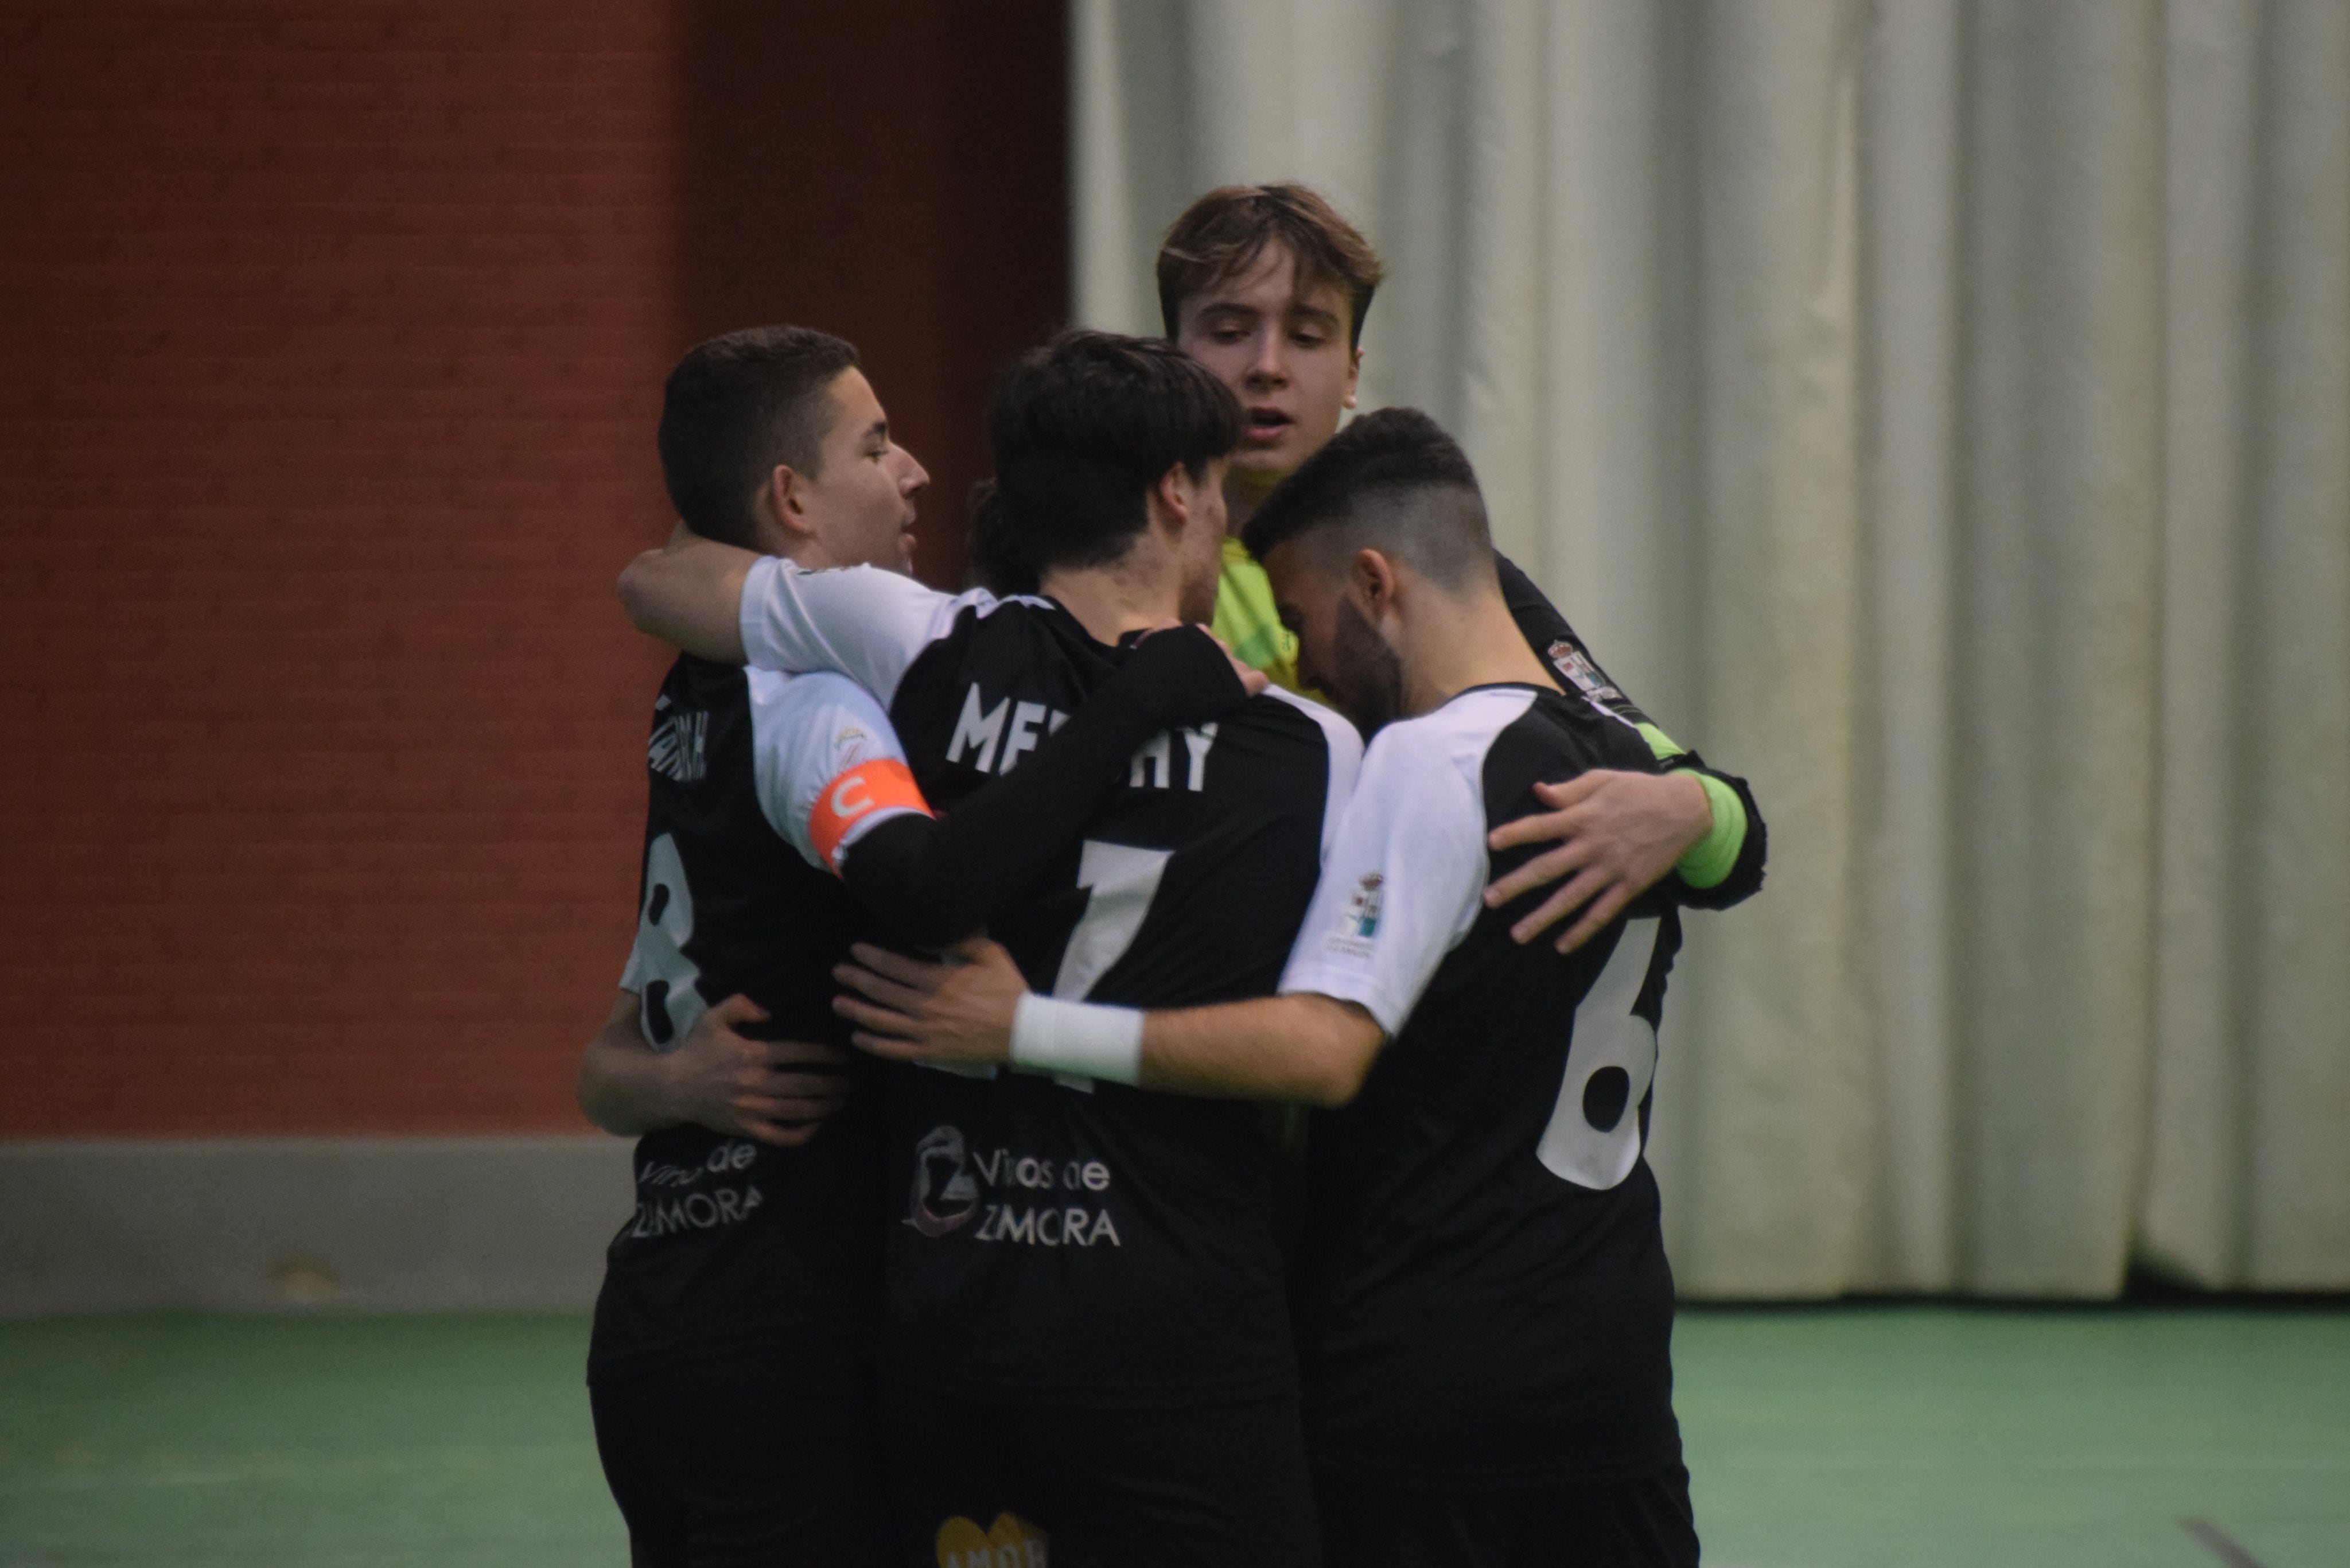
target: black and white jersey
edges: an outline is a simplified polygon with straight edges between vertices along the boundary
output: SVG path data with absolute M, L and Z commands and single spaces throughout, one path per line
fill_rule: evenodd
M 1653 771 L 1658 765 L 1633 728 L 1576 696 L 1512 684 L 1473 689 L 1374 738 L 1280 988 L 1360 1003 L 1391 1037 L 1352 1104 L 1316 1116 L 1309 1145 L 1310 1213 L 1298 1286 L 1309 1436 L 1317 1465 L 1341 1475 L 1425 1487 L 1503 1486 L 1648 1469 L 1678 1456 L 1668 1355 L 1673 1301 L 1653 1179 L 1643 1158 L 1663 990 L 1679 933 L 1672 917 L 1620 919 L 1572 955 L 1508 936 L 1528 900 L 1488 910 L 1482 888 L 1540 846 L 1488 862 L 1487 831 L 1542 806 L 1532 787 L 1597 767 Z
M 1273 1218 L 1270 1154 L 1254 1106 L 1020 1073 L 972 1075 L 908 1067 L 892 1079 L 889 1172 L 894 1189 L 886 1294 L 891 1359 L 912 1378 L 970 1397 L 1019 1403 L 1175 1406 L 1284 1392 L 1295 1376 Z M 1267 693 L 1211 725 L 1162 733 L 1136 754 L 1126 780 L 1086 824 L 1045 827 L 1079 839 L 1034 894 L 992 928 L 1038 992 L 1141 1007 L 1174 1008 L 1271 994 L 1315 882 L 1326 835 L 1359 765 L 1361 742 L 1345 720 L 1305 700 Z M 883 698 L 922 792 L 942 809 L 1013 767 L 1118 666 L 1128 649 L 1099 644 L 1049 599 L 941 595 L 870 568 L 809 574 L 764 561 L 751 571 L 741 618 L 752 662 L 777 669 L 838 668 Z
M 833 968 L 870 926 L 827 865 L 874 825 L 920 805 L 886 720 L 870 696 L 837 675 L 785 677 L 680 657 L 657 698 L 648 754 L 650 793 L 638 934 L 620 985 L 639 994 L 641 1030 L 657 1050 L 681 1044 L 708 1004 L 743 992 L 771 1015 L 744 1033 L 846 1045 L 847 1025 L 832 1012 Z M 689 1125 L 646 1135 L 635 1151 L 637 1210 L 611 1242 L 591 1341 L 590 1377 L 601 1380 L 712 1355 L 837 1340 L 869 1328 L 879 1303 L 882 1185 L 880 1082 L 869 1062 L 858 1056 L 850 1101 L 807 1145 L 788 1149 Z

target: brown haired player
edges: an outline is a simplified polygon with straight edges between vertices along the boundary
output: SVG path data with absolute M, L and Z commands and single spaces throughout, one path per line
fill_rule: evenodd
M 1370 243 L 1315 191 L 1295 184 L 1221 187 L 1198 198 L 1168 230 L 1157 261 L 1157 282 L 1167 336 L 1216 374 L 1242 402 L 1246 424 L 1225 485 L 1230 535 L 1212 629 L 1240 656 L 1284 685 L 1297 686 L 1296 639 L 1281 622 L 1263 571 L 1241 544 L 1239 535 L 1266 496 L 1328 441 L 1356 400 L 1364 319 L 1385 271 Z M 1523 634 L 1570 689 L 1637 729 L 1668 770 L 1659 775 L 1604 768 L 1543 790 L 1538 798 L 1554 808 L 1496 829 L 1494 850 L 1562 838 L 1560 846 L 1528 860 L 1493 888 L 1494 904 L 1563 877 L 1565 883 L 1513 928 L 1523 942 L 1580 909 L 1559 945 L 1572 949 L 1597 931 L 1635 896 L 1670 873 L 1681 903 L 1723 909 L 1759 888 L 1767 848 L 1763 823 L 1744 781 L 1713 771 L 1664 733 L 1610 680 L 1556 608 L 1513 563 L 1497 556 L 1503 594 Z

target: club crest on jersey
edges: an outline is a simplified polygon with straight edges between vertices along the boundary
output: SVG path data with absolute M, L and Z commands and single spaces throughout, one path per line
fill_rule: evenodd
M 1549 660 L 1559 674 L 1596 703 L 1604 705 L 1627 701 L 1624 694 L 1605 678 L 1583 650 L 1565 639 L 1553 640 L 1546 651 Z
M 972 1219 L 979 1205 L 978 1186 L 966 1168 L 967 1155 L 965 1141 L 960 1129 L 949 1125 L 932 1128 L 917 1145 L 910 1206 L 906 1223 L 926 1236 L 941 1236 L 959 1229 Z
M 682 784 L 697 783 L 707 774 L 705 744 L 709 715 L 706 711 L 681 711 L 655 726 L 648 744 L 648 763 L 651 770 Z
M 1362 874 L 1326 943 L 1331 950 L 1357 957 L 1368 957 L 1379 925 L 1383 901 L 1384 874 L 1375 871 Z

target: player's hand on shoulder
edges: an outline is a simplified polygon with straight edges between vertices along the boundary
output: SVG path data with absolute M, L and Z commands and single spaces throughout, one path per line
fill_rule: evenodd
M 866 944 L 852 946 L 853 962 L 837 966 L 834 975 L 848 991 L 835 999 L 835 1010 L 860 1025 L 852 1038 L 860 1048 L 894 1060 L 935 1063 L 995 1063 L 1008 1059 L 1013 1021 L 1026 982 L 1004 949 L 990 940 L 971 939 L 950 950 L 950 962 L 924 962 Z
M 1271 687 L 1271 679 L 1264 672 L 1245 663 L 1224 640 L 1211 634 L 1212 639 L 1222 651 L 1248 696 L 1260 695 Z
M 784 1147 L 798 1147 L 816 1137 L 823 1121 L 845 1105 L 850 1087 L 843 1071 L 849 1058 L 838 1048 L 818 1044 L 754 1039 L 741 1033 L 741 1025 L 764 1021 L 768 1013 L 739 992 L 706 1009 L 679 1048 L 666 1057 L 680 1120 Z
M 1489 886 L 1483 898 L 1492 909 L 1564 878 L 1564 884 L 1511 928 L 1513 940 L 1526 943 L 1577 909 L 1584 911 L 1555 943 L 1558 951 L 1569 951 L 1600 931 L 1629 901 L 1673 870 L 1678 859 L 1712 828 L 1711 805 L 1695 775 L 1683 770 L 1659 774 L 1594 769 L 1559 784 L 1537 784 L 1536 796 L 1554 809 L 1523 816 L 1491 831 L 1487 846 L 1497 852 L 1537 843 L 1558 841 L 1558 846 L 1535 856 Z
M 1135 676 L 1157 688 L 1168 705 L 1162 716 L 1170 724 L 1207 722 L 1268 688 L 1268 677 L 1240 660 L 1231 648 L 1206 628 L 1194 623 L 1170 621 L 1146 631 L 1132 655 Z

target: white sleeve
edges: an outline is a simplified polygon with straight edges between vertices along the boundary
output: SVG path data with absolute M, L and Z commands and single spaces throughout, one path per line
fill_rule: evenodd
M 1349 721 L 1320 703 L 1288 691 L 1278 686 L 1269 686 L 1263 696 L 1282 701 L 1314 720 L 1322 729 L 1326 742 L 1327 760 L 1325 813 L 1322 823 L 1321 853 L 1326 862 L 1363 763 L 1364 747 L 1360 733 Z
M 787 677 L 755 669 L 748 672 L 754 742 L 754 778 L 760 807 L 769 825 L 812 865 L 835 870 L 842 854 L 879 823 L 898 815 L 926 812 L 895 732 L 876 699 L 845 677 L 828 672 Z
M 739 627 L 748 665 L 785 673 L 831 670 L 846 676 L 887 704 L 906 668 L 925 647 L 945 634 L 962 607 L 993 602 L 983 591 L 951 597 L 905 576 L 868 566 L 808 572 L 779 557 L 766 556 L 749 568 L 739 607 Z
M 1427 733 L 1406 724 L 1391 726 L 1373 740 L 1322 868 L 1319 883 L 1279 984 L 1281 993 L 1315 992 L 1364 1006 L 1390 1037 L 1399 1032 L 1443 958 L 1467 934 L 1479 914 L 1488 870 L 1482 800 L 1452 755 Z

